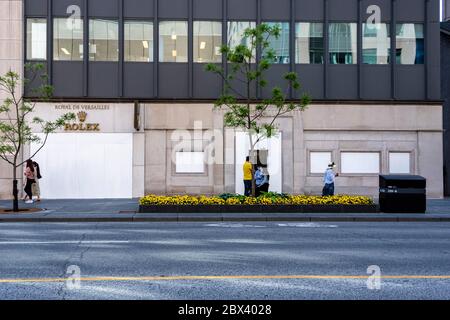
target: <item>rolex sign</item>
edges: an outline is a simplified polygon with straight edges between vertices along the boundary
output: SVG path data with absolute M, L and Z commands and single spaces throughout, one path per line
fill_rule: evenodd
M 81 111 L 77 113 L 78 123 L 67 123 L 66 122 L 64 131 L 85 131 L 96 132 L 100 131 L 100 124 L 98 123 L 86 123 L 86 122 L 88 115 L 85 111 Z

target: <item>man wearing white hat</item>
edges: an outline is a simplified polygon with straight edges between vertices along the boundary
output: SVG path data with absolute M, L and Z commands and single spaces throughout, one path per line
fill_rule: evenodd
M 332 163 L 329 163 L 328 167 L 325 172 L 323 180 L 325 185 L 324 185 L 322 193 L 322 196 L 333 196 L 334 194 L 334 189 L 335 177 L 339 176 L 339 174 L 334 172 L 334 170 L 333 170 L 336 166 L 334 162 L 330 162 Z

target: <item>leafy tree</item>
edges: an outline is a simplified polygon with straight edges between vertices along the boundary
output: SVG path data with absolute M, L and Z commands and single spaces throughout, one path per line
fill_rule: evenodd
M 44 66 L 41 64 L 26 64 L 25 69 L 30 75 L 29 80 L 25 77 L 21 77 L 17 72 L 11 71 L 0 77 L 0 90 L 6 94 L 6 98 L 0 105 L 0 121 L 0 158 L 12 166 L 13 174 L 13 212 L 19 212 L 18 197 L 18 184 L 17 171 L 26 161 L 22 160 L 23 146 L 33 143 L 40 145 L 37 149 L 30 157 L 31 160 L 45 146 L 49 134 L 64 126 L 65 122 L 75 119 L 75 114 L 71 113 L 65 114 L 55 121 L 46 121 L 35 116 L 30 122 L 31 115 L 35 109 L 36 102 L 26 99 L 23 94 L 24 88 L 37 82 L 41 84 L 30 90 L 36 98 L 44 101 L 51 97 L 54 88 L 48 84 L 47 77 L 42 71 Z M 34 133 L 31 126 L 32 124 L 39 125 L 44 136 L 42 139 Z
M 270 98 L 255 102 L 252 96 L 252 90 L 257 84 L 261 89 L 269 85 L 265 77 L 265 73 L 275 61 L 275 50 L 269 46 L 271 38 L 279 39 L 281 30 L 277 25 L 260 24 L 253 28 L 246 29 L 243 34 L 243 42 L 247 42 L 233 47 L 226 45 L 221 47 L 221 52 L 225 56 L 228 66 L 226 70 L 215 64 L 208 64 L 206 70 L 216 74 L 224 80 L 224 91 L 215 103 L 215 107 L 226 110 L 224 117 L 225 126 L 243 130 L 248 134 L 250 145 L 250 156 L 252 164 L 256 163 L 255 147 L 260 140 L 276 136 L 278 129 L 275 123 L 278 118 L 293 111 L 304 111 L 310 103 L 310 97 L 304 93 L 299 100 L 293 101 L 288 99 L 290 91 L 294 92 L 300 90 L 300 85 L 297 73 L 291 72 L 284 74 L 283 78 L 287 84 L 285 90 L 277 86 L 272 88 Z M 259 62 L 255 64 L 257 52 L 263 52 Z M 252 189 L 252 194 L 255 195 L 255 182 L 253 178 Z M 239 87 L 244 87 L 244 93 L 239 91 Z

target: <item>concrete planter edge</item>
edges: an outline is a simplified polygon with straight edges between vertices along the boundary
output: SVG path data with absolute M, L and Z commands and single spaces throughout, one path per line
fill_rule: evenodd
M 374 205 L 139 205 L 139 213 L 379 213 L 378 205 L 372 204 Z

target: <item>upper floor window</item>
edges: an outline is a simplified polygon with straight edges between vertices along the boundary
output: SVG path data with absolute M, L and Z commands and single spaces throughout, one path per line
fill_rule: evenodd
M 330 64 L 357 64 L 357 23 L 329 23 L 329 54 Z
M 159 62 L 188 62 L 188 25 L 186 21 L 164 21 L 159 23 Z
M 55 18 L 53 24 L 54 33 L 53 34 L 53 59 L 59 61 L 79 61 L 83 60 L 83 19 L 61 18 Z
M 194 21 L 193 30 L 193 36 L 194 62 L 199 63 L 220 63 L 222 59 L 221 51 L 222 41 L 222 22 L 206 21 Z
M 47 23 L 46 19 L 38 18 L 29 18 L 26 20 L 27 38 L 27 45 L 26 56 L 27 60 L 46 60 L 47 52 L 46 48 L 47 46 Z
M 300 64 L 320 64 L 324 63 L 324 50 L 323 27 L 323 23 L 296 23 L 295 48 L 295 63 Z
M 124 60 L 127 62 L 153 62 L 153 22 L 135 21 L 125 21 L 124 26 Z
M 269 46 L 274 51 L 275 55 L 273 63 L 278 64 L 288 64 L 290 61 L 290 47 L 289 43 L 290 41 L 289 22 L 265 22 L 264 23 L 271 27 L 278 27 L 280 31 L 280 34 L 278 38 L 272 36 L 268 38 Z
M 109 20 L 93 19 L 89 21 L 89 61 L 118 61 L 118 53 L 119 49 L 118 44 L 118 22 L 114 20 Z
M 396 60 L 397 64 L 405 64 L 409 65 L 416 64 L 424 64 L 424 41 L 423 24 L 413 23 L 404 23 L 402 24 L 397 24 L 396 29 Z
M 390 50 L 391 46 L 390 29 L 389 24 L 384 23 L 370 24 L 363 23 L 362 55 L 364 64 L 388 64 L 390 60 Z
M 239 45 L 243 45 L 250 46 L 250 39 L 244 37 L 244 33 L 246 29 L 253 28 L 257 27 L 255 22 L 247 21 L 230 21 L 228 22 L 227 39 L 228 45 L 232 48 L 234 48 Z

